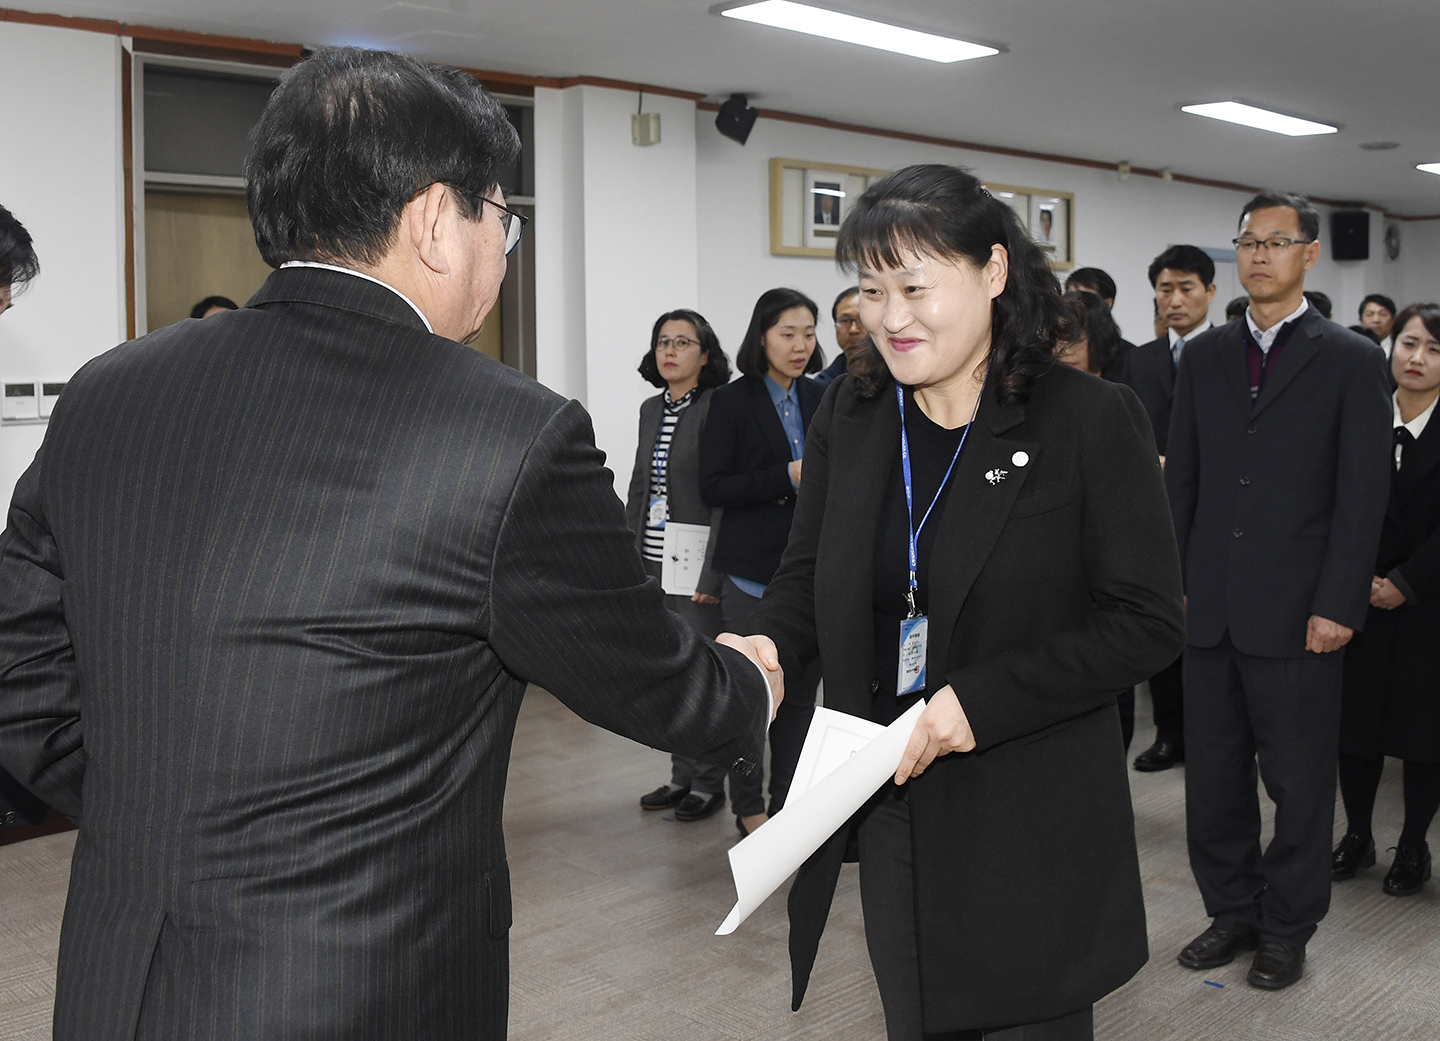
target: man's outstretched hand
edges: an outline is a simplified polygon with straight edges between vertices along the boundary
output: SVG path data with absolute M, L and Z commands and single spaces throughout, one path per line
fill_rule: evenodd
M 783 670 L 779 661 L 777 648 L 771 639 L 761 634 L 745 637 L 732 633 L 721 633 L 715 642 L 739 651 L 761 668 L 769 686 L 772 702 L 772 720 L 784 696 Z

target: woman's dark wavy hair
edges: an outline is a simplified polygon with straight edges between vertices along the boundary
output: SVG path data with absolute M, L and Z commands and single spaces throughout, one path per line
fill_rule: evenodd
M 703 388 L 711 388 L 725 385 L 731 379 L 731 370 L 729 362 L 712 327 L 704 317 L 697 312 L 687 309 L 679 309 L 663 313 L 654 323 L 650 340 L 650 349 L 642 358 L 638 367 L 638 373 L 654 386 L 662 388 L 667 387 L 667 381 L 660 375 L 655 357 L 655 352 L 661 329 L 668 321 L 683 320 L 694 326 L 703 353 L 708 354 L 708 360 L 699 373 L 698 385 Z
M 1094 372 L 1103 373 L 1109 370 L 1119 358 L 1123 348 L 1123 338 L 1109 307 L 1103 298 L 1089 290 L 1077 289 L 1065 293 L 1065 299 L 1072 304 L 1077 327 L 1071 332 L 1071 339 L 1078 340 L 1082 334 L 1088 339 L 1089 362 Z
M 480 201 L 497 187 L 499 175 L 519 155 L 520 141 L 503 108 L 469 73 L 399 54 L 353 48 L 324 48 L 284 73 L 250 134 L 244 169 L 247 182 L 247 205 L 261 257 L 274 268 L 289 260 L 376 263 L 386 254 L 406 203 L 435 182 L 452 187 L 463 216 L 476 220 L 484 208 Z
M 763 293 L 756 302 L 750 322 L 737 353 L 736 366 L 743 375 L 762 378 L 768 373 L 769 365 L 763 342 L 765 333 L 777 324 L 781 315 L 786 311 L 796 307 L 803 307 L 809 310 L 813 318 L 818 321 L 818 305 L 809 297 L 800 291 L 789 288 L 774 288 Z M 825 366 L 824 354 L 818 343 L 804 370 L 806 374 L 818 372 Z
M 1004 246 L 1010 257 L 1006 288 L 991 304 L 990 381 L 1002 405 L 1026 401 L 1033 381 L 1053 365 L 1056 342 L 1073 338 L 1073 319 L 1045 257 L 1009 206 L 994 198 L 973 175 L 960 168 L 936 163 L 906 167 L 872 184 L 857 201 L 838 233 L 836 256 L 842 269 L 900 267 L 903 254 L 930 255 L 982 266 L 989 261 L 993 244 Z M 892 379 L 878 350 L 872 345 L 848 367 L 862 397 L 875 397 Z

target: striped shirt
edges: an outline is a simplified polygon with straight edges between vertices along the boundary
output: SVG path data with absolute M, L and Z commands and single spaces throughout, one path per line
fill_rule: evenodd
M 647 506 L 643 548 L 643 555 L 648 560 L 663 561 L 664 531 L 666 522 L 669 518 L 668 503 L 668 461 L 670 448 L 680 413 L 694 401 L 699 387 L 690 390 L 677 401 L 672 401 L 669 390 L 665 391 L 663 397 L 663 414 L 657 439 L 652 451 L 652 460 L 649 497 L 651 503 L 658 499 L 665 500 L 666 507 L 657 522 L 652 521 L 652 513 Z

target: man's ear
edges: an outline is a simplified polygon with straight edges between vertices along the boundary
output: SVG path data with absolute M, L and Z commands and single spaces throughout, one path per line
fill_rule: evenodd
M 403 213 L 402 222 L 406 243 L 425 267 L 435 274 L 448 274 L 451 266 L 447 248 L 447 229 L 444 219 L 446 207 L 454 207 L 454 201 L 447 198 L 447 187 L 435 182 L 409 201 Z

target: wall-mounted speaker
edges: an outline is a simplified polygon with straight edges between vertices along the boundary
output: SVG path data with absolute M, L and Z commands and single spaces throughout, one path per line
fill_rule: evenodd
M 1354 211 L 1334 211 L 1330 216 L 1331 247 L 1332 259 L 1338 261 L 1369 260 L 1370 212 L 1362 210 Z
M 747 95 L 737 92 L 721 105 L 716 117 L 716 126 L 719 133 L 744 145 L 758 116 L 758 110 L 748 107 Z

